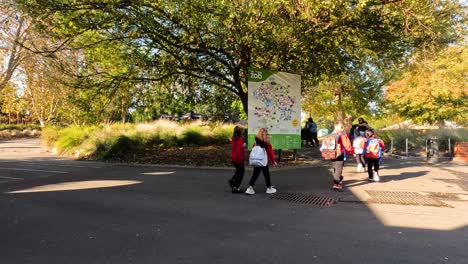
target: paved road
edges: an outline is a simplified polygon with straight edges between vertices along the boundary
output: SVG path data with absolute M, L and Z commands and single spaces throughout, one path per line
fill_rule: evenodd
M 256 196 L 234 195 L 229 192 L 226 181 L 233 170 L 200 169 L 121 165 L 93 162 L 83 162 L 60 159 L 42 151 L 37 140 L 0 141 L 0 263 L 14 264 L 71 263 L 97 264 L 140 263 L 374 263 L 468 263 L 468 229 L 466 223 L 448 228 L 438 225 L 431 227 L 421 223 L 421 227 L 389 223 L 384 220 L 388 216 L 401 219 L 403 211 L 409 214 L 419 207 L 397 206 L 389 210 L 375 211 L 386 206 L 370 205 L 358 202 L 363 199 L 351 186 L 344 193 L 335 193 L 329 190 L 330 172 L 323 166 L 301 169 L 279 170 L 272 172 L 273 182 L 281 192 L 294 192 L 311 193 L 325 197 L 339 197 L 343 200 L 330 207 L 321 207 L 272 199 L 264 193 L 264 181 L 259 179 Z M 430 218 L 437 214 L 442 222 L 446 221 L 437 210 L 446 210 L 453 218 L 463 218 L 465 202 L 460 201 L 451 208 L 424 207 L 423 214 Z M 353 167 L 348 167 L 346 173 L 351 175 Z M 360 182 L 355 179 L 348 182 L 352 185 Z M 424 174 L 413 174 L 420 177 Z

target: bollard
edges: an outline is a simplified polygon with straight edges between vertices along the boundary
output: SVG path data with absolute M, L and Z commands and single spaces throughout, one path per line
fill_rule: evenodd
M 448 151 L 449 159 L 451 160 L 452 159 L 451 146 L 451 140 L 452 139 L 448 138 Z
M 406 157 L 410 156 L 409 155 L 408 150 L 408 138 L 406 138 L 405 141 L 405 147 Z
M 428 146 L 427 157 L 427 161 L 430 163 L 437 163 L 439 160 L 440 155 L 439 150 L 438 138 L 431 138 L 426 141 Z
M 395 139 L 391 138 L 391 143 L 390 152 L 392 155 L 393 152 L 394 140 Z

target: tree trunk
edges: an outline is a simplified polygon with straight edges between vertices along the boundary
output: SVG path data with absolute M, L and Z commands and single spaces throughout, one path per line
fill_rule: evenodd
M 244 110 L 247 115 L 248 115 L 248 93 L 241 91 L 239 94 L 239 96 L 241 100 L 243 107 Z

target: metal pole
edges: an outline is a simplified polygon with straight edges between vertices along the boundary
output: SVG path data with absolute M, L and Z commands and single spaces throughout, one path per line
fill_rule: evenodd
M 425 144 L 426 148 L 426 155 L 428 152 L 428 143 L 429 139 L 426 139 L 425 143 L 427 144 Z
M 297 149 L 294 149 L 293 154 L 293 160 L 296 161 L 297 161 Z
M 451 159 L 452 156 L 451 151 L 451 140 L 452 139 L 448 138 L 448 150 L 449 158 Z
M 393 137 L 392 139 L 391 137 L 391 142 L 390 153 L 393 153 L 394 141 Z
M 408 138 L 405 139 L 405 143 L 406 157 L 410 156 L 409 155 L 408 150 Z
M 279 149 L 278 152 L 278 162 L 281 162 L 282 150 L 283 149 Z

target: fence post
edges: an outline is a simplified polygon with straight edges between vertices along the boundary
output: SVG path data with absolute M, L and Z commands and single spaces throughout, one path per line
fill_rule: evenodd
M 390 151 L 391 155 L 393 153 L 394 141 L 393 137 L 392 139 L 391 137 L 391 142 Z
M 451 148 L 451 140 L 452 139 L 448 138 L 448 151 L 450 161 L 452 157 Z
M 406 157 L 410 156 L 409 155 L 408 150 L 408 138 L 406 138 L 405 141 L 405 147 Z

